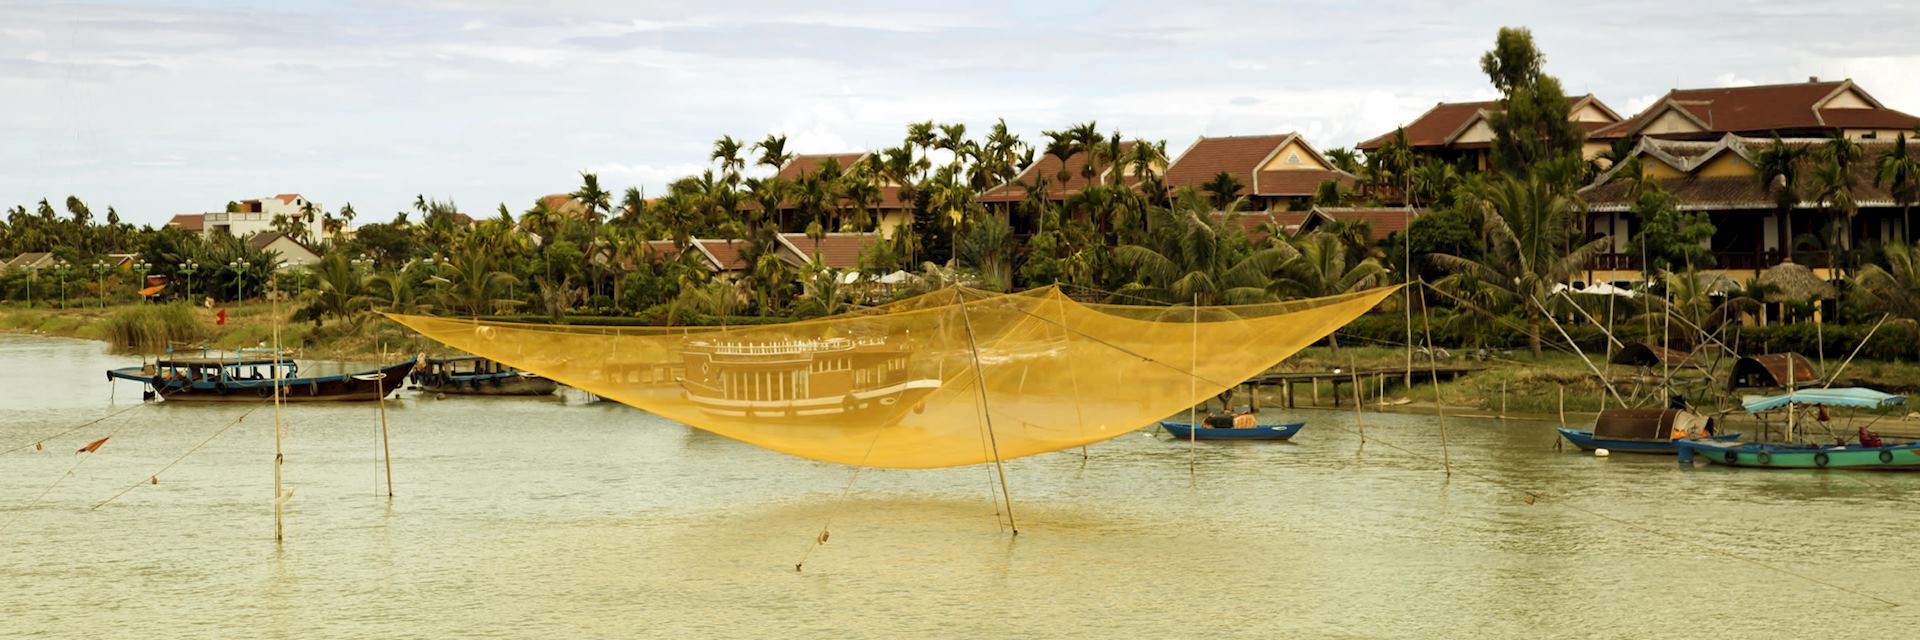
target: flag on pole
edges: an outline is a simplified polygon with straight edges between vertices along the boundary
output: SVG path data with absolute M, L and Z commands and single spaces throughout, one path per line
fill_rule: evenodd
M 144 297 L 151 297 L 165 290 L 165 283 L 144 288 L 139 290 L 139 294 Z
M 216 317 L 216 325 L 224 325 L 226 321 L 226 310 L 224 309 L 220 309 Z
M 107 436 L 91 442 L 77 450 L 76 453 L 92 453 L 97 451 L 111 436 Z

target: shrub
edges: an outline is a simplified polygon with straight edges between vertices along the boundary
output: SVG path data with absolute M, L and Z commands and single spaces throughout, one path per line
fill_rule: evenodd
M 129 351 L 151 352 L 164 350 L 170 342 L 186 342 L 200 340 L 208 334 L 206 328 L 190 307 L 182 302 L 162 305 L 135 305 L 116 312 L 105 321 L 105 337 L 114 348 Z

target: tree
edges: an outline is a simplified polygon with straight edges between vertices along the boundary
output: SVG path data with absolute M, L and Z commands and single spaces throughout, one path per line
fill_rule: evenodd
M 1786 230 L 1780 235 L 1786 261 L 1791 262 L 1793 258 L 1794 238 L 1792 219 L 1792 211 L 1800 202 L 1799 187 L 1800 165 L 1807 152 L 1804 147 L 1786 144 L 1776 132 L 1770 144 L 1755 157 L 1756 175 L 1762 187 L 1774 197 L 1778 213 Z
M 519 281 L 514 275 L 498 270 L 498 258 L 484 246 L 471 244 L 455 252 L 450 263 L 450 275 L 435 296 L 442 307 L 472 316 L 492 313 L 495 307 L 510 302 L 501 298 L 501 291 Z
M 1571 280 L 1609 240 L 1605 238 L 1594 239 L 1567 251 L 1572 228 L 1568 223 L 1573 204 L 1557 187 L 1537 177 L 1519 178 L 1510 175 L 1501 177 L 1487 193 L 1488 209 L 1485 213 L 1485 250 L 1479 260 L 1451 254 L 1433 254 L 1433 264 L 1450 273 L 1436 285 L 1457 293 L 1466 292 L 1468 282 L 1487 289 L 1474 292 L 1489 294 L 1492 303 L 1473 310 L 1489 316 L 1516 310 L 1526 319 L 1530 349 L 1535 356 L 1542 354 L 1542 332 L 1553 287 Z
M 1885 247 L 1884 264 L 1865 265 L 1854 278 L 1855 285 L 1851 290 L 1868 310 L 1886 313 L 1911 324 L 1920 324 L 1920 244 L 1895 243 Z
M 1359 153 L 1352 149 L 1342 147 L 1329 149 L 1325 154 L 1328 160 L 1339 170 L 1352 174 L 1359 174 L 1362 170 Z
M 965 234 L 960 236 L 956 244 L 956 257 L 959 265 L 972 270 L 978 274 L 986 288 L 998 291 L 1011 290 L 1013 277 L 1013 254 L 1016 243 L 1011 225 L 1002 215 L 983 215 L 976 219 Z
M 1551 162 L 1580 163 L 1584 130 L 1571 121 L 1571 104 L 1558 79 L 1541 71 L 1544 57 L 1536 47 L 1529 29 L 1504 27 L 1499 30 L 1494 48 L 1481 57 L 1481 67 L 1493 85 L 1502 95 L 1498 109 L 1488 114 L 1487 123 L 1494 133 L 1491 151 L 1494 166 L 1503 172 L 1521 176 L 1531 175 L 1538 166 Z M 1574 185 L 1573 175 L 1556 187 L 1570 190 Z
M 726 135 L 714 142 L 710 159 L 720 163 L 723 177 L 729 186 L 737 186 L 741 179 L 741 171 L 746 167 L 743 151 L 745 147 L 742 143 L 734 139 L 730 135 Z
M 343 253 L 335 251 L 325 256 L 311 269 L 316 278 L 314 286 L 306 292 L 306 304 L 295 312 L 293 318 L 297 320 L 310 320 L 317 326 L 322 326 L 327 316 L 350 320 L 369 307 L 365 278 Z
M 1221 171 L 1210 180 L 1199 186 L 1208 195 L 1208 201 L 1216 211 L 1225 211 L 1239 197 L 1243 187 L 1238 178 L 1228 171 Z
M 1295 255 L 1293 248 L 1282 245 L 1250 252 L 1235 223 L 1210 211 L 1198 202 L 1178 202 L 1175 209 L 1154 208 L 1148 214 L 1156 219 L 1150 245 L 1125 245 L 1114 251 L 1116 265 L 1137 277 L 1117 290 L 1121 301 L 1129 296 L 1149 299 L 1170 304 L 1191 304 L 1210 305 L 1259 302 L 1273 299 L 1267 288 L 1277 267 Z
M 611 194 L 601 188 L 596 174 L 588 172 L 581 172 L 582 186 L 570 195 L 585 207 L 589 223 L 597 226 L 604 218 L 604 213 L 611 211 Z
M 1296 253 L 1279 264 L 1278 275 L 1267 287 L 1269 291 L 1280 296 L 1305 297 L 1323 297 L 1353 292 L 1377 286 L 1386 280 L 1386 270 L 1375 260 L 1369 257 L 1354 263 L 1342 239 L 1332 234 L 1315 232 L 1297 239 L 1293 244 Z M 1328 345 L 1337 356 L 1338 343 L 1334 335 L 1329 332 Z
M 1715 229 L 1706 213 L 1701 211 L 1689 212 L 1679 210 L 1674 196 L 1655 186 L 1643 192 L 1632 208 L 1632 213 L 1642 221 L 1640 231 L 1633 236 L 1629 244 L 1632 254 L 1646 258 L 1641 270 L 1649 276 L 1665 271 L 1676 271 L 1689 268 L 1714 266 L 1714 254 L 1704 245 L 1713 236 Z
M 1858 210 L 1855 194 L 1857 179 L 1851 165 L 1860 158 L 1862 151 L 1859 145 L 1846 138 L 1843 132 L 1836 131 L 1820 149 L 1813 176 L 1818 200 L 1824 203 L 1833 217 L 1825 227 L 1828 233 L 1827 252 L 1829 269 L 1837 270 L 1842 267 L 1838 254 L 1844 248 L 1841 243 L 1847 236 L 1842 230 L 1849 228 Z
M 1903 218 L 1903 239 L 1907 242 L 1913 242 L 1911 207 L 1920 197 L 1920 160 L 1911 154 L 1905 132 L 1897 136 L 1895 144 L 1877 158 L 1874 185 L 1878 187 L 1885 186 L 1896 204 L 1901 207 Z

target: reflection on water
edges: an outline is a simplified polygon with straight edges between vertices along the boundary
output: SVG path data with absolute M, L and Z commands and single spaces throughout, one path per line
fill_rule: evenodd
M 1020 536 L 1004 533 L 987 468 L 859 471 L 787 457 L 673 424 L 615 404 L 405 395 L 391 403 L 396 500 L 378 497 L 377 420 L 371 403 L 289 406 L 287 543 L 272 544 L 272 412 L 260 410 L 167 473 L 95 512 L 87 508 L 139 482 L 248 409 L 240 406 L 154 405 L 0 458 L 0 635 L 191 637 L 226 636 L 719 636 L 890 637 L 925 635 L 1092 637 L 1782 637 L 1819 620 L 1820 636 L 1898 637 L 1920 620 L 1920 605 L 1891 608 L 1723 555 L 1731 553 L 1900 602 L 1914 600 L 1918 475 L 1679 469 L 1671 459 L 1621 455 L 1607 460 L 1554 450 L 1548 425 L 1450 420 L 1454 478 L 1443 477 L 1430 418 L 1369 414 L 1363 451 L 1346 412 L 1298 411 L 1311 424 L 1293 444 L 1213 444 L 1190 447 L 1148 430 L 1079 451 L 1015 460 L 1007 464 Z M 126 361 L 89 342 L 0 335 L 0 451 L 129 406 L 137 389 L 110 390 L 102 371 Z M 94 458 L 75 457 L 74 448 L 110 432 L 116 435 Z M 31 509 L 28 505 L 72 467 L 75 472 Z M 1551 497 L 1531 507 L 1512 486 Z M 808 552 L 830 519 L 830 542 Z

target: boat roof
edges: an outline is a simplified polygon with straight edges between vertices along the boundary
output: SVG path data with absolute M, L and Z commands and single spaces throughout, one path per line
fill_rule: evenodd
M 428 359 L 428 363 L 445 363 L 484 360 L 486 359 L 476 355 L 460 355 L 456 356 L 432 357 Z
M 203 356 L 162 358 L 156 361 L 156 366 L 193 367 L 226 366 L 246 366 L 276 364 L 293 364 L 294 360 L 288 357 L 271 354 L 242 354 L 235 356 Z
M 1743 397 L 1743 406 L 1748 413 L 1757 413 L 1779 408 L 1791 403 L 1801 405 L 1849 407 L 1858 408 L 1878 408 L 1904 404 L 1905 397 L 1871 389 L 1854 387 L 1799 390 L 1786 394 L 1766 396 L 1751 395 Z

